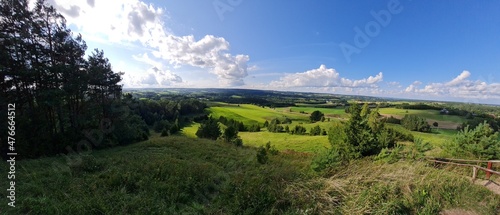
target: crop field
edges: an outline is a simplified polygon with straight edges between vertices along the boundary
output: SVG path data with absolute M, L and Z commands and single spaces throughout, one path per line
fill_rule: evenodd
M 308 133 L 312 127 L 319 125 L 322 129 L 328 131 L 333 121 L 344 120 L 348 117 L 343 108 L 326 108 L 304 107 L 264 108 L 255 105 L 241 104 L 240 105 L 215 102 L 210 105 L 209 111 L 212 116 L 216 118 L 223 116 L 229 119 L 241 121 L 247 125 L 258 123 L 262 125 L 266 120 L 270 122 L 273 118 L 283 119 L 286 117 L 292 119 L 292 124 L 284 124 L 281 126 L 287 126 L 291 129 L 298 125 L 305 127 Z M 261 132 L 240 132 L 239 134 L 245 145 L 252 146 L 264 146 L 268 141 L 279 150 L 293 150 L 303 152 L 316 152 L 329 146 L 328 136 L 293 135 L 286 133 L 272 133 L 263 128 Z M 454 135 L 458 132 L 454 128 L 465 119 L 458 116 L 440 115 L 439 111 L 431 110 L 407 110 L 392 108 L 381 108 L 380 113 L 386 115 L 392 115 L 399 119 L 406 114 L 412 114 L 427 118 L 429 123 L 438 122 L 440 127 L 433 129 L 432 133 L 424 133 L 412 131 L 405 131 L 412 133 L 416 138 L 420 138 L 432 144 L 434 149 L 428 153 L 436 154 L 441 151 L 440 147 L 445 143 L 453 140 Z M 311 123 L 309 121 L 310 114 L 316 110 L 323 112 L 330 121 Z M 183 134 L 189 137 L 196 137 L 195 133 L 199 125 L 193 124 L 183 129 Z M 387 126 L 401 130 L 405 130 L 401 125 L 387 124 Z
M 232 104 L 218 103 L 216 105 L 209 108 L 209 112 L 213 117 L 217 119 L 221 116 L 231 119 L 237 120 L 249 125 L 258 123 L 262 125 L 266 120 L 269 121 L 275 118 L 280 118 L 282 119 L 286 117 L 297 120 L 306 121 L 308 120 L 308 115 L 296 113 L 289 113 L 284 111 L 276 110 L 269 108 L 263 108 L 258 106 L 246 104 L 236 105 Z
M 380 109 L 379 110 L 380 114 L 387 115 L 393 115 L 394 117 L 398 116 L 402 117 L 407 114 L 410 115 L 417 115 L 425 118 L 431 120 L 440 121 L 444 122 L 444 121 L 456 123 L 462 123 L 466 121 L 463 117 L 450 115 L 444 115 L 440 114 L 440 112 L 436 110 L 416 110 L 408 109 L 386 108 L 382 108 Z
M 294 113 L 298 112 L 300 113 L 301 111 L 305 112 L 305 115 L 308 116 L 314 111 L 316 110 L 320 111 L 326 115 L 326 117 L 337 117 L 335 118 L 343 117 L 347 117 L 347 115 L 344 108 L 325 108 L 307 107 L 290 107 L 286 108 L 282 108 L 278 109 L 281 110 L 284 112 L 290 112 Z
M 329 144 L 327 136 L 320 136 L 298 135 L 293 135 L 286 133 L 273 133 L 265 131 L 259 132 L 240 132 L 239 135 L 242 139 L 244 145 L 259 147 L 260 146 L 265 146 L 268 141 L 280 151 L 285 150 L 292 150 L 300 152 L 305 152 L 314 153 L 329 147 Z

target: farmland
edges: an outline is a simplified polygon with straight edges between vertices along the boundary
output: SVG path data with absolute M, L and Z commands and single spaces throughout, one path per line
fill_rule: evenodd
M 222 116 L 236 120 L 241 121 L 246 124 L 250 124 L 257 123 L 262 124 L 266 121 L 270 121 L 275 118 L 282 119 L 286 117 L 292 120 L 292 124 L 286 125 L 291 128 L 297 125 L 305 127 L 308 131 L 313 127 L 317 125 L 328 131 L 333 121 L 343 121 L 347 119 L 348 115 L 343 108 L 325 108 L 303 107 L 264 108 L 255 105 L 245 104 L 230 104 L 218 102 L 212 103 L 208 111 L 215 118 Z M 276 146 L 277 149 L 282 150 L 286 149 L 312 153 L 325 148 L 329 147 L 328 136 L 293 135 L 285 133 L 275 133 L 267 132 L 265 128 L 260 132 L 256 133 L 252 132 L 240 132 L 239 134 L 246 145 L 258 147 L 263 146 L 268 142 Z M 379 112 L 383 115 L 393 115 L 401 118 L 406 114 L 412 114 L 424 117 L 433 122 L 438 118 L 441 125 L 448 123 L 455 125 L 459 122 L 464 122 L 463 118 L 456 116 L 444 116 L 439 114 L 439 111 L 431 110 L 407 110 L 392 108 L 381 108 Z M 429 133 L 425 133 L 410 131 L 414 136 L 430 143 L 437 147 L 433 152 L 439 152 L 439 146 L 448 141 L 450 141 L 457 132 L 455 129 L 445 129 L 441 126 Z M 317 110 L 323 112 L 330 121 L 310 123 L 309 118 L 310 113 Z M 193 124 L 193 126 L 186 127 L 184 132 L 187 136 L 194 137 L 198 124 Z M 389 127 L 400 129 L 405 129 L 399 125 L 388 124 Z

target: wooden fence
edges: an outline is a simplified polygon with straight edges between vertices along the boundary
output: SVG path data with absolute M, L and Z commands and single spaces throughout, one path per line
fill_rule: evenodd
M 473 172 L 472 176 L 472 180 L 475 180 L 477 175 L 477 171 L 480 170 L 486 172 L 486 179 L 489 180 L 492 174 L 495 174 L 500 176 L 500 172 L 492 170 L 493 166 L 493 164 L 500 164 L 500 160 L 486 160 L 488 161 L 480 160 L 470 160 L 458 159 L 444 158 L 440 158 L 428 157 L 427 160 L 436 164 L 439 163 L 459 166 L 472 167 Z M 482 163 L 486 163 L 486 168 L 479 165 Z M 475 163 L 476 164 L 471 164 L 471 163 Z

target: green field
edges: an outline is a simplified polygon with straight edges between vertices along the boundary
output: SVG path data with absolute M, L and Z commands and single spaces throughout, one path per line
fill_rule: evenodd
M 338 120 L 345 120 L 348 116 L 342 108 L 322 108 L 306 107 L 264 108 L 253 105 L 243 104 L 239 105 L 222 103 L 217 102 L 211 104 L 209 111 L 211 115 L 217 118 L 222 116 L 240 121 L 247 125 L 258 123 L 262 125 L 267 119 L 269 121 L 275 118 L 283 119 L 285 117 L 292 119 L 292 123 L 288 125 L 291 130 L 297 125 L 304 126 L 308 133 L 311 128 L 317 125 L 328 131 L 333 121 Z M 328 137 L 326 136 L 293 135 L 285 133 L 271 133 L 264 130 L 256 133 L 250 132 L 240 132 L 240 135 L 245 145 L 254 146 L 262 146 L 270 141 L 277 149 L 282 150 L 288 149 L 303 152 L 315 152 L 329 146 Z M 387 126 L 412 133 L 416 138 L 420 138 L 432 144 L 434 148 L 430 153 L 435 154 L 441 151 L 440 146 L 447 142 L 452 141 L 454 136 L 457 132 L 456 130 L 442 129 L 443 126 L 453 127 L 464 119 L 458 116 L 440 115 L 439 111 L 431 110 L 410 110 L 406 113 L 407 110 L 392 108 L 381 108 L 379 113 L 400 116 L 407 114 L 413 114 L 433 120 L 439 121 L 440 125 L 438 129 L 433 129 L 433 133 L 426 133 L 406 131 L 401 125 L 387 124 Z M 309 123 L 309 115 L 316 110 L 322 111 L 327 116 L 342 117 L 339 119 L 330 117 L 331 121 Z M 194 124 L 183 129 L 183 133 L 187 136 L 194 138 L 198 125 Z M 301 110 L 306 113 L 300 113 Z
M 308 107 L 289 107 L 285 108 L 279 108 L 279 110 L 281 110 L 284 112 L 289 112 L 291 111 L 293 113 L 299 112 L 300 113 L 301 111 L 305 112 L 305 115 L 308 116 L 314 111 L 316 110 L 320 111 L 326 115 L 326 117 L 346 117 L 347 115 L 344 108 L 326 108 Z
M 232 104 L 220 103 L 216 103 L 217 106 L 211 106 L 208 110 L 211 115 L 217 119 L 221 116 L 243 122 L 243 123 L 248 125 L 258 123 L 263 124 L 266 120 L 269 121 L 275 118 L 283 118 L 287 117 L 295 120 L 308 121 L 308 115 L 301 114 L 297 113 L 289 113 L 284 111 L 267 108 L 263 108 L 258 106 L 245 104 L 238 105 Z
M 258 147 L 259 146 L 264 146 L 268 142 L 275 146 L 280 151 L 288 149 L 300 152 L 307 152 L 314 153 L 329 147 L 330 145 L 327 136 L 320 136 L 298 135 L 293 135 L 285 133 L 273 133 L 265 131 L 259 132 L 240 132 L 239 134 L 243 141 L 245 145 Z
M 462 123 L 466 121 L 463 117 L 451 115 L 444 115 L 440 114 L 440 111 L 436 110 L 415 110 L 409 109 L 411 110 L 392 108 L 380 108 L 379 110 L 380 114 L 384 114 L 391 115 L 401 116 L 401 117 L 407 114 L 410 115 L 417 115 L 428 119 L 440 121 L 446 121 L 456 123 Z
M 267 163 L 261 165 L 256 158 L 257 151 L 251 147 L 238 147 L 222 142 L 179 136 L 161 137 L 154 135 L 149 140 L 134 144 L 96 151 L 72 159 L 80 158 L 81 162 L 67 163 L 63 156 L 17 161 L 16 166 L 21 170 L 15 175 L 24 183 L 16 188 L 16 207 L 0 206 L 2 214 L 176 214 L 438 214 L 443 211 L 461 209 L 478 214 L 497 214 L 500 210 L 500 197 L 483 187 L 471 184 L 469 179 L 452 171 L 435 168 L 423 161 L 399 161 L 393 164 L 374 162 L 370 157 L 348 163 L 331 175 L 320 176 L 310 170 L 311 156 L 291 152 L 269 155 Z M 0 165 L 0 170 L 8 173 L 8 165 Z M 7 180 L 0 180 L 1 187 L 8 187 Z

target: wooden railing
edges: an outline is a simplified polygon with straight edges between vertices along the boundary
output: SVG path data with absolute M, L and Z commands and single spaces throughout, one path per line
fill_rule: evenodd
M 467 160 L 461 159 L 441 158 L 427 157 L 426 159 L 431 162 L 437 163 L 453 165 L 460 166 L 472 167 L 473 171 L 472 178 L 472 180 L 475 180 L 477 176 L 477 171 L 480 170 L 484 171 L 486 174 L 486 179 L 489 180 L 492 174 L 499 175 L 500 177 L 500 172 L 492 170 L 493 164 L 500 164 L 500 160 L 486 160 L 488 161 L 480 160 Z M 488 167 L 482 167 L 477 164 L 480 163 L 486 163 Z M 470 164 L 472 163 L 477 163 L 475 164 Z

